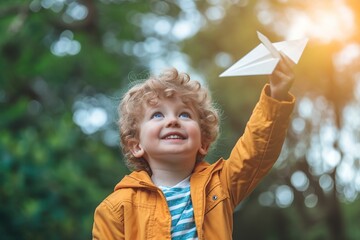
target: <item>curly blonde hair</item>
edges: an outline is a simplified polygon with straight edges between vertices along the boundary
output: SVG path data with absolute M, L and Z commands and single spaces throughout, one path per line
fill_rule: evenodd
M 145 105 L 155 105 L 159 99 L 178 97 L 186 104 L 194 108 L 199 117 L 199 124 L 201 132 L 201 138 L 204 145 L 210 146 L 216 140 L 219 133 L 219 115 L 217 110 L 212 102 L 208 90 L 202 86 L 198 81 L 190 80 L 189 74 L 183 73 L 179 73 L 174 67 L 165 71 L 158 76 L 151 76 L 146 80 L 131 87 L 123 97 L 119 105 L 118 112 L 120 117 L 118 122 L 119 126 L 121 145 L 125 160 L 126 165 L 132 170 L 144 170 L 151 174 L 151 170 L 146 160 L 137 158 L 132 153 L 129 144 L 130 140 L 139 139 L 139 126 L 143 117 Z M 204 156 L 198 155 L 197 161 L 202 161 Z

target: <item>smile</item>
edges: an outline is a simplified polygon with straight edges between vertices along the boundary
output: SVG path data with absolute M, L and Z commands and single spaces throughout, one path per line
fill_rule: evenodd
M 176 133 L 171 133 L 166 135 L 161 139 L 184 139 L 186 138 L 182 135 L 178 133 L 174 134 Z

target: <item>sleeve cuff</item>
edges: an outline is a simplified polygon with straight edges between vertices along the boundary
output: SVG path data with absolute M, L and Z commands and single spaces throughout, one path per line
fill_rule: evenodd
M 288 97 L 287 101 L 280 101 L 270 96 L 270 85 L 266 84 L 263 89 L 261 93 L 259 101 L 259 105 L 262 106 L 263 113 L 269 118 L 279 117 L 289 117 L 291 114 L 293 110 L 295 103 L 295 97 L 291 94 L 288 95 Z

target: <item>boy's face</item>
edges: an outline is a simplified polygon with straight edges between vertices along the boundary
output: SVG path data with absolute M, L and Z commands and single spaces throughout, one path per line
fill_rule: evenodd
M 131 147 L 133 155 L 138 158 L 143 157 L 149 162 L 150 166 L 154 163 L 157 164 L 179 163 L 184 164 L 194 164 L 198 153 L 205 155 L 207 152 L 207 146 L 202 145 L 200 128 L 197 113 L 191 108 L 183 103 L 180 98 L 175 97 L 170 99 L 159 99 L 158 104 L 155 106 L 148 105 L 144 106 L 144 115 L 143 119 L 140 123 L 140 131 L 138 141 L 133 143 Z

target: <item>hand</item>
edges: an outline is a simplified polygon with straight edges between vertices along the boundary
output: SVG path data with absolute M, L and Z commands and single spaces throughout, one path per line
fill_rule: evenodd
M 288 92 L 293 84 L 295 75 L 294 76 L 293 68 L 295 64 L 291 59 L 284 54 L 285 53 L 280 52 L 281 58 L 281 59 L 273 73 L 269 76 L 270 87 L 271 91 L 271 97 L 272 97 L 280 101 L 285 100 L 288 98 Z

